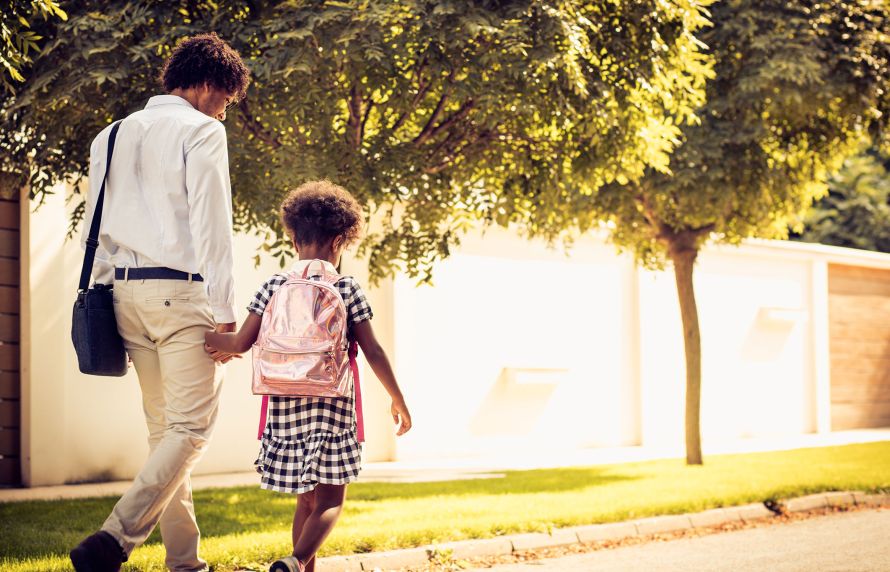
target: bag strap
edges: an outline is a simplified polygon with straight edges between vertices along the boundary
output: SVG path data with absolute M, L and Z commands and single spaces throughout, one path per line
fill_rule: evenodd
M 109 137 L 105 170 L 93 215 L 86 244 L 84 260 L 78 288 L 79 291 L 84 291 L 88 288 L 98 244 L 98 237 L 102 216 L 105 190 L 116 138 L 121 121 L 119 120 L 113 124 Z

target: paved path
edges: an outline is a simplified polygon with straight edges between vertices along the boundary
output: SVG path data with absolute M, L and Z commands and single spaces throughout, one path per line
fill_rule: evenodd
M 693 538 L 651 543 L 529 563 L 504 565 L 478 570 L 488 572 L 594 572 L 601 571 L 618 572 L 641 571 L 676 572 L 682 571 L 711 572 L 761 571 L 778 572 L 883 572 L 890 571 L 890 510 L 866 510 L 819 517 L 808 520 Z
M 594 448 L 572 451 L 557 450 L 547 453 L 529 456 L 526 450 L 505 450 L 501 454 L 478 457 L 436 459 L 414 462 L 364 462 L 359 482 L 418 482 L 501 477 L 502 471 L 581 466 L 634 462 L 670 458 L 682 458 L 685 454 L 682 444 L 678 447 L 638 447 Z M 733 440 L 709 444 L 705 442 L 704 455 L 789 450 L 808 447 L 822 447 L 890 440 L 890 429 L 869 429 L 802 435 L 783 438 Z M 28 500 L 50 500 L 122 495 L 129 487 L 131 480 L 100 483 L 50 486 L 25 489 L 11 488 L 0 488 L 0 503 Z M 192 477 L 193 489 L 258 485 L 258 475 L 249 467 L 248 471 L 224 474 L 196 475 Z

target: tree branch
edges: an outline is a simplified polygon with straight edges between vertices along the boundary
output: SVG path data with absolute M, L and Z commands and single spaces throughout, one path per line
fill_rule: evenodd
M 369 118 L 371 111 L 375 104 L 373 97 L 369 101 L 365 110 L 360 129 L 362 138 L 364 138 L 365 131 L 367 122 Z
M 353 85 L 350 89 L 350 95 L 348 103 L 349 117 L 347 124 L 347 141 L 352 145 L 354 149 L 360 149 L 362 142 L 364 121 L 362 119 L 362 107 L 363 97 L 360 89 Z
M 282 144 L 274 134 L 268 132 L 255 118 L 251 113 L 249 109 L 247 100 L 245 99 L 238 104 L 239 115 L 241 119 L 242 126 L 259 140 L 271 146 L 276 149 L 280 148 Z
M 419 135 L 418 134 L 412 142 L 415 146 L 419 146 L 428 139 L 433 128 L 433 124 L 444 106 L 448 96 L 449 90 L 447 86 L 446 86 L 437 104 L 430 117 L 422 129 Z
M 472 151 L 484 149 L 486 145 L 496 138 L 499 134 L 495 125 L 495 128 L 486 130 L 480 133 L 471 140 L 467 140 L 463 145 L 455 149 L 449 151 L 438 164 L 422 169 L 425 174 L 436 174 L 452 165 L 459 157 L 466 156 Z M 442 147 L 441 144 L 434 153 L 429 156 L 431 160 Z
M 668 249 L 674 253 L 686 250 L 697 250 L 697 242 L 698 238 L 713 231 L 717 225 L 713 222 L 699 227 L 675 229 L 658 218 L 645 193 L 641 192 L 636 195 L 635 199 L 642 207 L 643 214 L 649 224 L 655 231 L 655 238 L 667 245 Z
M 474 106 L 474 102 L 472 98 L 465 101 L 457 111 L 430 131 L 428 138 L 434 137 L 443 131 L 449 128 L 456 123 L 465 119 Z
M 415 73 L 412 82 L 416 80 L 418 88 L 417 92 L 412 99 L 407 110 L 400 114 L 396 121 L 390 129 L 393 132 L 400 128 L 427 94 L 433 83 L 432 81 L 426 82 L 424 81 L 422 73 L 428 62 L 428 58 L 425 56 L 415 67 Z

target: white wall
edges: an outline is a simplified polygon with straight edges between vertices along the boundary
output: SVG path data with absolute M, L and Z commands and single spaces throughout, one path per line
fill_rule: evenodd
M 63 187 L 44 204 L 25 218 L 30 236 L 25 268 L 32 287 L 23 304 L 23 448 L 24 482 L 29 486 L 133 477 L 149 452 L 138 383 L 134 370 L 121 379 L 81 375 L 70 339 L 71 313 L 83 256 L 78 241 L 65 240 L 68 211 Z M 220 407 L 220 416 L 211 445 L 195 470 L 196 474 L 251 470 L 258 448 L 256 434 L 261 400 L 250 393 L 250 354 L 227 365 Z M 266 255 L 257 269 L 253 261 L 262 242 L 254 236 L 237 236 L 235 244 L 236 276 L 236 298 L 239 324 L 245 319 L 247 305 L 262 282 L 280 269 L 278 261 Z M 365 450 L 366 460 L 385 460 L 392 457 L 392 437 L 369 420 L 369 433 L 379 436 Z M 373 387 L 366 391 L 372 406 L 380 404 L 379 392 Z M 344 271 L 354 271 L 360 281 L 362 269 L 344 265 Z M 370 292 L 373 304 L 377 292 Z M 372 378 L 366 385 L 378 384 Z
M 365 365 L 362 376 L 366 418 L 365 461 L 442 459 L 498 453 L 637 445 L 683 450 L 684 371 L 682 333 L 672 273 L 643 272 L 596 235 L 578 241 L 569 255 L 499 229 L 468 235 L 452 257 L 435 267 L 435 287 L 419 286 L 403 276 L 367 291 L 375 314 L 373 329 L 389 354 L 414 418 L 414 430 L 395 440 L 386 393 Z M 828 247 L 761 241 L 739 247 L 708 248 L 701 254 L 695 277 L 703 341 L 703 442 L 738 438 L 780 436 L 830 430 L 826 261 L 890 267 L 890 256 Z M 69 337 L 71 308 L 83 253 L 76 242 L 63 240 L 68 219 L 63 189 L 23 221 L 23 284 L 31 283 L 23 303 L 23 466 L 27 485 L 129 477 L 137 472 L 147 452 L 138 385 L 133 373 L 122 379 L 79 375 Z M 260 398 L 250 395 L 250 356 L 227 365 L 219 422 L 213 442 L 196 473 L 252 470 Z M 253 236 L 236 237 L 236 281 L 240 323 L 254 291 L 279 265 L 265 255 L 259 268 L 252 263 L 261 242 Z M 367 271 L 362 262 L 347 255 L 343 269 L 367 286 Z
M 616 256 L 614 250 L 594 241 L 580 243 L 570 259 L 539 244 L 524 242 L 502 230 L 490 230 L 483 236 L 468 237 L 454 255 L 435 268 L 435 287 L 416 287 L 404 277 L 396 280 L 393 298 L 397 353 L 396 368 L 415 420 L 414 430 L 397 441 L 398 459 L 415 459 L 476 454 L 507 449 L 525 450 L 637 444 L 638 438 L 637 389 L 630 349 L 633 344 L 626 300 L 632 283 L 631 260 Z
M 702 441 L 799 434 L 815 430 L 813 382 L 808 261 L 775 259 L 749 251 L 725 249 L 703 253 L 695 270 L 695 284 L 702 337 Z M 645 273 L 641 277 L 641 326 L 643 438 L 647 444 L 665 447 L 683 444 L 685 384 L 684 351 L 680 318 L 673 273 Z

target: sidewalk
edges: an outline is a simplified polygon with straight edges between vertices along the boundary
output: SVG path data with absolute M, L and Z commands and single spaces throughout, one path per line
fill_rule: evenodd
M 685 457 L 683 448 L 622 447 L 618 448 L 595 448 L 571 451 L 538 452 L 533 457 L 515 451 L 485 458 L 455 458 L 409 462 L 364 463 L 359 482 L 427 482 L 501 477 L 504 471 L 612 464 Z M 890 429 L 872 429 L 765 439 L 748 439 L 702 445 L 705 457 L 710 455 L 776 451 L 884 441 L 890 441 Z M 120 496 L 130 485 L 131 481 L 111 482 L 11 489 L 0 489 L 0 503 L 34 500 L 72 499 L 105 496 Z M 196 475 L 192 477 L 193 490 L 258 485 L 258 476 L 254 471 L 220 474 Z
M 734 572 L 740 570 L 768 570 L 772 572 L 849 571 L 890 571 L 890 545 L 887 541 L 887 533 L 890 529 L 890 510 L 863 510 L 815 517 L 807 520 L 691 538 L 668 540 L 568 556 L 482 568 L 473 568 L 468 572 L 532 572 L 634 572 L 639 571 L 680 572 L 692 570 L 703 572 Z
M 451 570 L 454 564 L 465 570 L 471 559 L 508 556 L 527 551 L 566 547 L 592 543 L 609 543 L 632 539 L 647 541 L 663 539 L 665 535 L 696 530 L 718 529 L 724 525 L 774 521 L 778 523 L 777 514 L 760 502 L 747 505 L 714 509 L 696 513 L 652 517 L 613 523 L 577 526 L 553 530 L 549 533 L 531 533 L 507 535 L 493 538 L 459 541 L 399 550 L 320 558 L 317 562 L 316 572 L 377 572 L 393 570 L 429 570 L 430 562 L 439 562 L 433 569 Z M 791 514 L 822 510 L 832 507 L 857 508 L 876 516 L 869 518 L 868 522 L 886 523 L 890 514 L 890 495 L 870 495 L 859 492 L 829 492 L 781 501 L 782 509 Z M 575 566 L 574 557 L 555 558 L 555 565 L 546 560 L 491 568 L 505 572 L 518 572 L 526 570 L 549 570 L 561 572 L 594 570 L 583 565 Z M 880 528 L 874 543 L 883 547 L 884 560 L 890 560 L 890 550 L 886 549 L 885 528 Z M 770 570 L 774 568 L 740 566 L 714 569 L 723 572 L 738 570 Z M 662 570 L 662 565 L 625 568 L 620 570 Z M 832 570 L 888 570 L 888 568 L 851 568 L 832 568 Z M 801 571 L 828 570 L 822 566 L 792 569 Z M 841 542 L 847 538 L 845 534 L 834 533 L 835 540 Z M 707 569 L 691 566 L 672 570 L 702 570 Z M 787 546 L 779 551 L 779 557 L 787 551 Z M 613 570 L 609 566 L 597 570 Z M 764 534 L 770 535 L 773 530 L 769 529 Z

